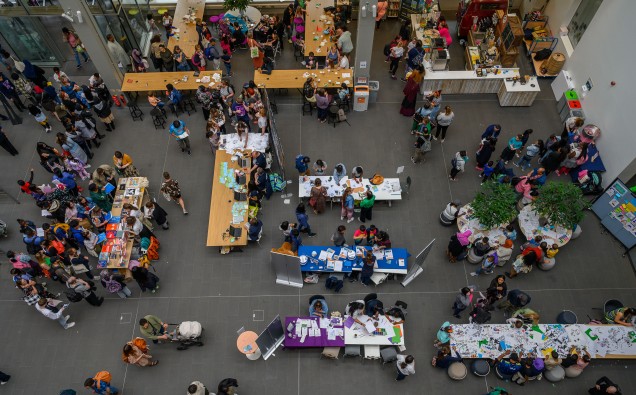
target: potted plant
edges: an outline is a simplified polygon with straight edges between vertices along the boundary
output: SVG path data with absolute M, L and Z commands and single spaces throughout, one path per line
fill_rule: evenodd
M 510 185 L 492 181 L 482 184 L 481 189 L 477 194 L 471 205 L 474 215 L 479 221 L 481 225 L 488 229 L 492 229 L 502 225 L 507 225 L 516 218 L 517 214 L 516 206 L 517 197 Z
M 245 11 L 250 4 L 252 0 L 224 0 L 224 8 L 227 10 L 238 9 L 240 14 L 241 18 L 244 18 Z
M 533 207 L 540 217 L 545 218 L 550 224 L 562 226 L 567 229 L 573 229 L 575 225 L 581 221 L 584 215 L 584 210 L 590 207 L 590 202 L 584 198 L 581 189 L 572 183 L 560 182 L 548 182 L 539 189 L 539 195 L 533 203 Z

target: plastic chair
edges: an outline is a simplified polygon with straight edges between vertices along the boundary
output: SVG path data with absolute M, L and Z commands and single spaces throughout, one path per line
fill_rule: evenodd
M 374 273 L 370 278 L 370 279 L 376 286 L 384 282 L 388 278 L 389 274 L 387 273 Z
M 364 358 L 370 360 L 376 360 L 381 358 L 380 349 L 379 345 L 364 345 Z
M 350 357 L 362 357 L 360 345 L 345 345 L 345 350 L 343 356 L 343 358 Z
M 338 356 L 340 351 L 340 347 L 324 347 L 322 352 L 321 354 L 321 358 L 323 357 L 334 360 L 338 359 Z
M 380 350 L 380 353 L 383 365 L 387 363 L 393 362 L 397 360 L 397 354 L 398 356 L 396 349 L 393 347 L 388 347 Z

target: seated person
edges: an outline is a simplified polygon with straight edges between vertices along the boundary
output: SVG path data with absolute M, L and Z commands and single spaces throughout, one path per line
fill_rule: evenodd
M 377 308 L 382 309 L 383 309 L 383 304 L 380 300 L 376 299 L 373 299 L 366 302 L 365 309 L 365 314 L 370 317 L 374 316 L 376 313 Z
M 516 319 L 520 319 L 524 324 L 531 324 L 535 325 L 539 323 L 540 314 L 529 308 L 523 308 L 514 312 L 511 317 Z
M 315 57 L 313 52 L 310 52 L 308 56 L 306 58 L 305 56 L 304 65 L 307 69 L 317 68 L 318 66 L 318 59 Z
M 328 306 L 325 300 L 323 299 L 316 299 L 310 304 L 309 309 L 309 316 L 314 317 L 327 318 L 328 314 Z
M 363 324 L 358 318 L 364 314 L 365 309 L 365 305 L 363 300 L 358 300 L 351 302 L 346 306 L 345 311 L 345 316 L 350 316 L 356 323 Z
M 456 356 L 457 357 L 453 357 L 451 351 L 448 347 L 443 347 L 432 360 L 432 365 L 438 368 L 447 369 L 452 363 L 457 362 L 461 362 L 462 358 L 454 345 L 451 350 L 455 352 Z
M 440 348 L 444 346 L 448 346 L 450 343 L 450 335 L 453 331 L 452 327 L 449 321 L 445 321 L 442 325 L 438 331 L 436 337 L 437 338 L 434 342 L 434 346 L 437 348 Z
M 497 376 L 506 378 L 506 376 L 510 377 L 521 370 L 522 367 L 519 356 L 516 352 L 512 352 L 511 350 L 506 350 L 505 352 L 495 359 L 495 368 Z M 509 356 L 509 359 L 503 359 L 507 356 Z
M 557 351 L 553 350 L 550 355 L 545 357 L 544 361 L 545 369 L 547 370 L 551 370 L 562 363 L 562 359 L 560 359 Z
M 544 363 L 542 359 L 538 358 L 526 358 L 520 371 L 514 374 L 511 380 L 519 385 L 524 385 L 526 381 L 531 380 L 536 380 L 542 373 L 544 369 Z
M 350 98 L 350 91 L 347 85 L 343 82 L 341 85 L 341 86 L 337 91 L 337 96 L 341 102 L 342 101 L 343 101 Z
M 251 241 L 258 241 L 261 232 L 263 227 L 263 225 L 262 221 L 256 218 L 250 218 L 248 226 L 247 224 L 248 234 L 248 240 Z
M 387 311 L 385 315 L 387 319 L 391 322 L 395 324 L 399 324 L 404 323 L 405 319 L 405 313 L 401 306 L 393 306 Z
M 618 309 L 608 312 L 606 316 L 606 321 L 620 325 L 625 326 L 634 326 L 633 319 L 636 315 L 636 308 L 623 307 Z
M 377 250 L 390 249 L 392 244 L 391 243 L 388 233 L 384 231 L 380 231 L 375 237 L 374 242 L 374 250 L 377 249 Z

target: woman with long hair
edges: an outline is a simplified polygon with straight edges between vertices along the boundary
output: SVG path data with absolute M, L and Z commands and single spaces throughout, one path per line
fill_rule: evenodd
M 153 361 L 151 355 L 147 354 L 149 350 L 145 340 L 137 338 L 132 341 L 129 341 L 124 347 L 122 353 L 122 358 L 124 362 L 142 367 L 151 367 L 156 365 L 160 362 L 156 360 Z
M 406 85 L 403 90 L 404 96 L 401 106 L 400 110 L 400 114 L 404 115 L 409 117 L 414 115 L 416 106 L 417 96 L 420 90 L 420 86 L 424 76 L 424 69 L 421 65 L 411 72 L 407 79 Z

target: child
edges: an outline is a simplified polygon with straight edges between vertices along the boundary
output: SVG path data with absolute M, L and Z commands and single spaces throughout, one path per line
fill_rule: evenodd
M 360 225 L 359 229 L 355 231 L 353 236 L 354 240 L 354 244 L 357 246 L 362 244 L 362 242 L 366 240 L 367 236 L 367 230 L 365 226 L 366 225 Z
M 535 246 L 535 247 L 539 247 L 542 241 L 542 236 L 536 236 L 535 238 L 528 241 L 529 244 Z
M 346 239 L 344 235 L 345 231 L 346 231 L 346 227 L 342 225 L 339 225 L 335 233 L 331 236 L 331 239 L 336 247 L 349 247 L 346 243 Z
M 48 122 L 46 115 L 40 110 L 40 108 L 32 104 L 31 103 L 28 107 L 28 111 L 32 114 L 37 122 L 43 126 L 46 132 L 47 133 L 51 132 L 52 128 Z
M 526 149 L 526 153 L 518 162 L 514 163 L 517 167 L 521 167 L 521 171 L 525 171 L 527 164 L 528 168 L 533 158 L 539 154 L 541 148 L 540 147 L 539 141 L 529 145 Z
M 494 172 L 494 163 L 493 161 L 489 161 L 484 167 L 482 172 L 479 177 L 482 177 L 482 184 L 487 181 L 491 178 Z
M 308 56 L 305 60 L 304 62 L 304 66 L 308 69 L 310 69 L 314 67 L 315 65 L 317 69 L 317 60 L 315 57 L 313 52 L 310 52 Z
M 517 233 L 513 226 L 510 224 L 511 225 L 507 225 L 505 229 L 503 231 L 504 236 L 508 239 L 514 242 L 515 241 L 517 237 Z
M 226 49 L 223 49 L 223 54 L 221 57 L 221 59 L 226 69 L 227 75 L 228 77 L 232 77 L 231 68 L 231 60 L 232 56 L 230 51 Z
M 551 248 L 548 248 L 546 252 L 546 257 L 549 258 L 554 258 L 559 251 L 558 246 L 557 244 L 552 244 Z
M 496 252 L 487 256 L 486 259 L 482 260 L 481 266 L 482 267 L 475 272 L 470 272 L 471 276 L 477 276 L 481 274 L 492 274 L 494 268 L 498 263 L 498 257 Z
M 373 241 L 378 231 L 378 230 L 375 225 L 371 224 L 369 228 L 366 229 L 367 241 L 367 245 L 373 245 Z

